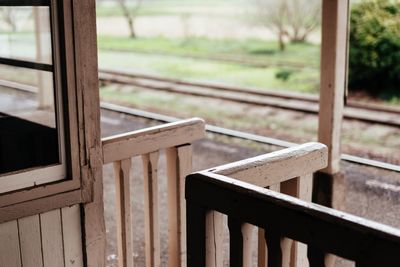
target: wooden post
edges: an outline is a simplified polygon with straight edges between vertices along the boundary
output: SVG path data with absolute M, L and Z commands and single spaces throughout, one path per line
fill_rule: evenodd
M 266 267 L 268 263 L 268 261 L 267 248 L 265 238 L 265 230 L 262 228 L 258 228 L 258 252 L 257 267 Z M 280 192 L 280 183 L 277 184 L 269 186 L 269 189 L 278 192 Z
M 312 195 L 312 181 L 313 176 L 311 173 L 310 175 L 306 175 L 286 181 L 281 183 L 281 192 L 298 198 L 305 201 L 311 201 Z M 301 243 L 297 242 L 293 242 L 291 254 L 291 258 L 290 265 L 292 267 L 303 267 L 308 266 L 307 253 L 307 246 Z
M 130 181 L 131 159 L 126 159 L 124 160 L 115 162 L 114 165 L 115 185 L 116 189 L 116 197 L 117 229 L 118 251 L 118 266 L 123 267 L 133 267 L 133 257 L 132 234 L 131 204 L 130 191 Z
M 36 53 L 36 61 L 41 63 L 45 63 L 52 64 L 52 52 L 50 32 L 50 18 L 49 9 L 45 9 L 41 7 L 33 7 L 33 13 L 35 24 Z M 41 71 L 37 71 L 37 76 L 38 82 L 37 86 L 38 90 L 38 108 L 43 109 L 54 108 L 53 78 L 51 73 Z
M 333 184 L 335 176 L 339 175 L 340 170 L 341 150 L 341 132 L 346 82 L 347 69 L 348 37 L 349 9 L 349 0 L 323 0 L 322 11 L 322 33 L 321 56 L 321 75 L 320 98 L 319 120 L 318 141 L 328 146 L 328 166 L 321 171 L 316 173 L 314 177 L 313 202 L 332 207 Z M 326 266 L 333 266 L 334 260 L 331 255 L 325 255 L 321 254 L 319 258 L 325 258 Z M 309 251 L 309 253 L 320 253 L 317 251 Z
M 168 266 L 182 267 L 187 265 L 186 260 L 186 208 L 184 192 L 185 187 L 185 177 L 192 171 L 192 148 L 189 144 L 184 146 L 168 148 L 166 151 L 167 160 L 168 192 L 168 249 Z
M 146 154 L 142 155 L 142 158 L 144 170 L 144 189 L 145 197 L 144 201 L 145 207 L 145 242 L 146 262 L 146 266 L 151 267 L 159 267 L 161 263 L 160 262 L 160 243 L 159 222 L 158 199 L 158 167 L 159 151 Z
M 333 179 L 336 174 L 340 172 L 341 147 L 341 131 L 345 92 L 347 69 L 348 28 L 349 14 L 349 0 L 323 0 L 322 11 L 322 34 L 321 57 L 321 76 L 320 99 L 319 121 L 318 140 L 328 146 L 328 166 L 320 172 L 316 173 L 314 180 L 313 201 L 326 206 L 332 206 L 332 197 Z
M 321 56 L 321 75 L 320 98 L 319 125 L 318 136 L 319 142 L 326 144 L 328 147 L 328 166 L 322 170 L 324 173 L 334 174 L 340 171 L 340 161 L 341 153 L 340 149 L 341 133 L 341 129 L 346 81 L 346 77 L 348 33 L 348 19 L 349 0 L 323 0 L 322 11 L 322 33 Z

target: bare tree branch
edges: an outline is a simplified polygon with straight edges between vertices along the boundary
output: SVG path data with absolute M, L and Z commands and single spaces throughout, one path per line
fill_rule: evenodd
M 135 0 L 131 1 L 125 0 L 117 0 L 120 7 L 121 7 L 123 14 L 127 21 L 130 33 L 130 37 L 134 38 L 136 37 L 135 24 L 135 20 L 138 14 L 138 12 L 142 4 L 143 0 Z

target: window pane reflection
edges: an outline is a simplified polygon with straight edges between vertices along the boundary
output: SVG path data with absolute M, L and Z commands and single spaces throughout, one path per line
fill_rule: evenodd
M 6 70 L 0 73 L 0 175 L 3 174 L 42 166 L 46 166 L 60 163 L 59 137 L 56 120 L 56 109 L 54 104 L 53 73 L 22 68 L 18 68 L 0 65 L 0 69 Z M 36 90 L 33 92 L 27 92 L 4 86 L 10 81 L 22 82 L 18 77 L 27 78 Z
M 18 7 L 0 6 L 0 57 L 31 61 L 39 63 L 52 64 L 51 51 L 51 38 L 50 15 L 48 7 Z

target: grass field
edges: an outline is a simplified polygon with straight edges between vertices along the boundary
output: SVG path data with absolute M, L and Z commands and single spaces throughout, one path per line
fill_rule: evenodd
M 100 67 L 126 69 L 177 78 L 216 81 L 236 85 L 252 86 L 280 90 L 289 90 L 312 93 L 318 92 L 319 84 L 319 71 L 317 67 L 319 59 L 319 47 L 311 44 L 290 44 L 285 52 L 278 52 L 276 42 L 268 42 L 261 40 L 245 40 L 241 41 L 229 40 L 212 40 L 204 38 L 199 38 L 187 40 L 160 38 L 162 37 L 133 39 L 125 37 L 113 37 L 99 36 L 100 60 Z M 272 65 L 268 67 L 259 67 L 249 66 L 238 63 L 221 60 L 207 59 L 209 57 L 222 57 L 239 59 Z M 193 58 L 189 56 L 198 56 L 204 58 Z M 280 75 L 286 76 L 280 79 L 276 77 Z M 304 67 L 295 67 L 291 65 L 302 66 Z M 279 67 L 273 64 L 280 64 Z

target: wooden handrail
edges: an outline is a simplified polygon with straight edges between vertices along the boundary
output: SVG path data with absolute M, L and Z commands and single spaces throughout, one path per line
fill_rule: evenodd
M 198 118 L 191 119 L 170 123 L 144 129 L 107 137 L 102 139 L 103 153 L 103 163 L 105 164 L 121 160 L 167 148 L 186 144 L 202 138 L 205 136 L 205 124 L 203 120 Z
M 130 188 L 132 167 L 130 158 L 141 155 L 143 164 L 144 196 L 145 236 L 146 266 L 160 266 L 161 258 L 159 224 L 160 218 L 159 211 L 158 180 L 158 163 L 161 149 L 165 149 L 167 165 L 168 226 L 168 266 L 186 267 L 186 207 L 184 199 L 184 179 L 192 170 L 192 142 L 205 137 L 205 124 L 203 120 L 196 118 L 185 120 L 104 138 L 102 142 L 103 146 L 103 160 L 104 164 L 113 162 L 116 190 L 116 210 L 118 254 L 118 263 L 120 267 L 133 267 L 133 256 L 132 233 L 134 228 L 132 224 L 132 212 Z M 167 218 L 162 218 L 163 222 Z
M 279 183 L 297 177 L 309 174 L 321 169 L 327 166 L 327 155 L 328 149 L 324 144 L 313 142 L 311 142 L 266 154 L 251 158 L 246 159 L 232 163 L 227 164 L 204 171 L 206 172 L 210 172 L 234 178 L 256 185 L 264 187 Z
M 262 187 L 267 187 L 274 190 L 300 198 L 307 201 L 311 201 L 312 187 L 312 179 L 313 173 L 327 166 L 327 147 L 320 143 L 307 143 L 305 144 L 296 146 L 251 158 L 227 164 L 200 172 L 205 175 L 212 174 L 218 174 L 227 176 Z M 209 227 L 206 234 L 207 246 L 207 260 L 208 266 L 222 266 L 223 228 L 223 223 L 224 219 L 222 214 L 212 211 L 207 214 L 207 224 Z M 242 246 L 244 253 L 243 263 L 249 265 L 252 258 L 254 227 L 246 224 L 242 226 L 241 232 L 244 237 Z M 297 243 L 288 243 L 288 246 L 292 246 L 294 261 L 299 264 L 305 261 L 307 256 L 306 251 L 303 244 Z M 266 252 L 263 229 L 258 229 L 258 253 L 259 257 L 258 266 L 265 266 Z
M 231 266 L 242 266 L 243 251 L 240 244 L 232 244 L 233 240 L 239 240 L 243 239 L 241 232 L 236 229 L 235 225 L 247 222 L 262 228 L 266 231 L 265 238 L 268 245 L 268 266 L 289 266 L 290 254 L 285 246 L 284 240 L 288 238 L 299 241 L 308 245 L 308 255 L 310 266 L 324 266 L 323 258 L 315 257 L 320 252 L 331 253 L 356 262 L 356 266 L 396 266 L 398 262 L 398 253 L 400 249 L 400 230 L 345 213 L 311 203 L 241 181 L 209 172 L 190 174 L 186 179 L 187 221 L 188 243 L 188 266 L 197 267 L 207 266 L 206 261 L 206 213 L 211 209 L 227 215 L 230 226 L 231 238 Z

